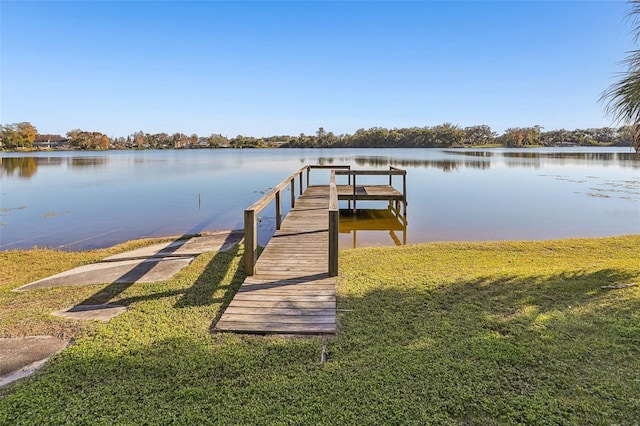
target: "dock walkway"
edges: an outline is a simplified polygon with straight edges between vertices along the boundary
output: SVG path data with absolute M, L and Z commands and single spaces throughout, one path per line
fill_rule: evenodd
M 406 216 L 406 171 L 391 167 L 388 171 L 372 170 L 351 171 L 349 166 L 305 166 L 275 187 L 268 193 L 245 210 L 245 267 L 246 279 L 215 326 L 214 330 L 224 332 L 276 334 L 336 334 L 336 299 L 335 288 L 338 265 L 339 200 L 348 200 L 355 213 L 357 200 L 387 200 L 403 204 L 403 211 Z M 274 200 L 276 209 L 276 232 L 259 257 L 257 247 L 257 214 Z M 332 169 L 330 185 L 310 185 L 309 172 L 318 168 Z M 356 176 L 389 176 L 389 185 L 356 185 Z M 291 188 L 291 208 L 283 221 L 281 217 L 281 195 L 286 186 Z M 403 193 L 393 189 L 391 177 L 399 174 L 403 179 Z M 337 174 L 348 177 L 348 185 L 336 185 L 335 180 Z M 307 186 L 303 191 L 303 172 L 307 173 Z M 299 179 L 299 198 L 295 200 L 296 184 Z
M 218 331 L 257 333 L 336 334 L 336 299 L 335 290 L 336 278 L 328 276 L 328 220 L 329 186 L 309 186 L 289 212 L 256 263 L 254 275 L 248 276 L 214 328 Z

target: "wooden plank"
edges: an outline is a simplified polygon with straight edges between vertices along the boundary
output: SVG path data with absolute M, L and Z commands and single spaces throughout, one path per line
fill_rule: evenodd
M 265 309 L 276 308 L 286 308 L 302 310 L 309 309 L 335 309 L 335 301 L 276 301 L 266 301 L 262 300 L 258 301 L 250 301 L 236 300 L 234 299 L 228 307 L 245 307 Z
M 246 322 L 234 322 L 221 320 L 216 328 L 222 331 L 232 331 L 238 333 L 248 333 L 252 334 L 259 333 L 272 334 L 276 333 L 283 334 L 335 334 L 336 330 L 335 324 L 291 324 L 278 322 L 274 323 Z
M 309 301 L 328 302 L 335 301 L 335 295 L 311 295 L 271 294 L 252 294 L 249 292 L 238 292 L 235 296 L 233 300 L 250 301 L 265 301 L 296 302 Z
M 404 200 L 405 196 L 400 192 L 394 188 L 388 185 L 369 185 L 357 186 L 354 194 L 353 185 L 337 185 L 338 195 L 339 200 L 353 200 L 354 198 L 357 200 L 368 200 L 372 201 L 379 200 L 383 201 L 388 200 Z
M 252 283 L 248 284 L 244 284 L 237 292 L 247 292 L 260 290 L 264 289 L 283 290 L 292 289 L 296 291 L 319 290 L 333 290 L 335 286 L 334 284 L 303 284 L 284 286 L 274 286 L 268 283 L 255 284 Z
M 330 288 L 322 289 L 317 289 L 309 288 L 305 289 L 295 288 L 273 288 L 269 287 L 267 288 L 257 288 L 259 289 L 247 288 L 238 292 L 238 295 L 242 293 L 263 296 L 279 295 L 302 296 L 331 296 L 333 300 L 335 294 L 335 290 Z
M 335 284 L 335 279 L 329 278 L 306 278 L 302 277 L 293 279 L 291 278 L 267 278 L 262 276 L 258 277 L 252 276 L 254 277 L 247 277 L 243 285 L 248 286 L 265 284 L 278 285 L 292 285 L 299 284 L 297 285 L 331 286 Z
M 299 273 L 307 275 L 313 275 L 321 272 L 326 269 L 326 264 L 322 267 L 315 267 L 317 268 L 309 267 L 304 267 L 306 268 L 291 266 L 267 266 L 259 267 L 257 270 L 258 273 L 273 274 L 278 274 L 283 275 L 284 273 L 291 274 L 295 273 Z
M 335 175 L 344 175 L 361 176 L 365 175 L 370 176 L 376 176 L 399 175 L 406 175 L 406 171 L 402 169 L 395 168 L 391 170 L 335 170 Z
M 331 308 L 306 308 L 308 309 L 290 308 L 264 307 L 260 312 L 265 314 L 276 315 L 315 315 L 326 316 L 333 315 L 335 318 L 335 310 Z M 225 314 L 255 314 L 256 312 L 255 307 L 230 306 L 226 309 Z
M 282 315 L 265 313 L 257 314 L 237 314 L 229 313 L 224 321 L 231 322 L 251 322 L 274 323 L 278 322 L 290 324 L 335 324 L 335 313 L 330 315 L 303 315 L 299 314 L 295 315 Z
M 326 273 L 315 273 L 304 276 L 292 277 L 290 273 L 285 274 L 281 273 L 275 273 L 273 274 L 261 274 L 257 277 L 253 275 L 251 282 L 255 282 L 254 279 L 266 281 L 293 280 L 297 279 L 303 282 L 310 282 L 316 280 L 326 282 L 331 282 L 335 283 L 335 279 L 328 277 Z

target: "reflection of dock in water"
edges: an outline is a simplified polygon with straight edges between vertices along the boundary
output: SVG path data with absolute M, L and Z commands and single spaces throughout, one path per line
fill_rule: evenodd
M 393 206 L 393 203 L 389 203 L 388 209 L 359 209 L 355 215 L 350 211 L 341 211 L 339 228 L 339 232 L 345 234 L 352 234 L 353 248 L 357 248 L 358 232 L 388 232 L 390 239 L 398 246 L 407 244 L 407 218 L 398 209 Z

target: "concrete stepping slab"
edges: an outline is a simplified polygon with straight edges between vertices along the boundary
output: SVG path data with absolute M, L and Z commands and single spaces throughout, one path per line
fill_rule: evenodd
M 18 338 L 0 338 L 0 387 L 14 381 L 30 375 L 38 368 L 42 366 L 50 357 L 61 351 L 68 346 L 69 342 L 50 336 L 29 336 Z
M 52 315 L 71 319 L 82 320 L 92 320 L 107 321 L 123 313 L 127 310 L 127 307 L 119 305 L 107 305 L 104 304 L 100 305 L 78 305 L 71 308 L 53 312 Z
M 171 242 L 161 243 L 108 257 L 102 261 L 108 261 L 134 259 L 138 258 L 195 257 L 205 252 L 212 251 L 227 251 L 240 242 L 243 237 L 243 231 L 232 231 L 230 232 L 223 232 L 181 240 Z
M 13 290 L 17 292 L 46 288 L 65 286 L 81 286 L 94 284 L 113 283 L 152 282 L 168 279 L 190 263 L 195 257 L 182 257 L 184 258 L 156 259 L 144 259 L 105 263 L 101 262 L 83 266 L 22 286 Z
M 243 234 L 239 231 L 230 231 L 159 244 L 108 257 L 96 263 L 75 268 L 50 277 L 27 284 L 13 290 L 19 292 L 37 289 L 64 286 L 76 286 L 111 283 L 139 283 L 160 281 L 169 279 L 182 269 L 188 265 L 200 254 L 210 251 L 227 251 L 241 241 Z

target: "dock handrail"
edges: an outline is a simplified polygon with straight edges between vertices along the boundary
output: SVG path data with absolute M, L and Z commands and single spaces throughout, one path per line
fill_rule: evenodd
M 310 173 L 311 169 L 330 169 L 334 170 L 339 169 L 343 169 L 350 170 L 352 166 L 348 165 L 309 165 L 307 169 L 306 178 L 306 183 L 308 188 L 310 185 Z
M 407 190 L 406 179 L 407 171 L 393 166 L 389 166 L 389 170 L 336 170 L 334 175 L 345 175 L 349 176 L 349 184 L 353 183 L 353 194 L 352 198 L 353 204 L 353 211 L 356 212 L 356 202 L 357 198 L 356 195 L 357 187 L 356 176 L 382 176 L 389 175 L 389 186 L 392 186 L 392 180 L 393 176 L 403 176 L 403 188 L 402 199 L 404 214 L 406 215 L 407 198 L 406 195 Z M 352 183 L 351 181 L 351 177 L 353 177 Z
M 254 275 L 257 258 L 257 219 L 260 212 L 275 199 L 276 219 L 276 229 L 280 229 L 282 221 L 281 192 L 288 186 L 290 186 L 291 194 L 291 208 L 295 208 L 295 184 L 296 178 L 299 178 L 299 194 L 302 195 L 303 191 L 303 174 L 306 170 L 307 176 L 307 188 L 309 185 L 309 175 L 311 169 L 350 169 L 350 165 L 305 165 L 273 188 L 257 201 L 244 210 L 244 231 L 245 249 L 244 258 L 245 264 L 244 269 L 246 275 Z
M 299 195 L 304 193 L 303 175 L 306 171 L 306 186 L 310 187 L 310 170 L 315 169 L 331 169 L 329 191 L 329 249 L 329 263 L 328 268 L 330 276 L 336 276 L 338 272 L 338 256 L 339 214 L 338 195 L 336 180 L 337 175 L 348 175 L 349 185 L 353 185 L 353 207 L 355 212 L 356 204 L 356 177 L 370 175 L 389 176 L 389 185 L 392 186 L 392 176 L 403 176 L 403 203 L 404 213 L 406 217 L 406 170 L 390 166 L 388 170 L 352 170 L 350 165 L 306 165 L 278 184 L 257 201 L 244 210 L 244 237 L 245 241 L 244 266 L 245 274 L 250 276 L 255 274 L 255 267 L 257 260 L 257 224 L 258 214 L 275 199 L 276 219 L 276 230 L 280 229 L 282 222 L 281 192 L 290 185 L 291 197 L 291 208 L 295 207 L 296 196 L 295 185 L 296 179 L 299 179 Z

